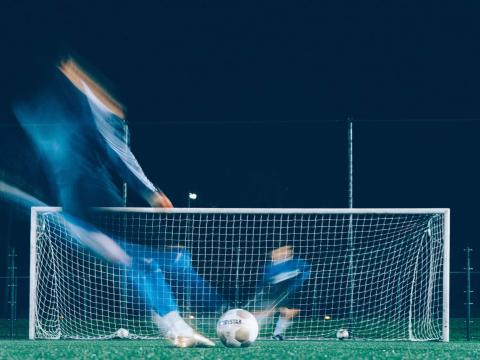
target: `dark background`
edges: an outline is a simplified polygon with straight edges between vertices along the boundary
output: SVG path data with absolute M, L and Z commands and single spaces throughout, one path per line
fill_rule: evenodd
M 474 1 L 351 2 L 339 1 L 252 2 L 170 1 L 135 2 L 101 1 L 52 2 L 2 1 L 0 10 L 0 176 L 55 206 L 55 200 L 48 192 L 42 167 L 13 116 L 10 105 L 41 81 L 41 70 L 61 53 L 73 51 L 108 79 L 113 90 L 127 107 L 132 148 L 148 176 L 167 193 L 176 206 L 186 206 L 188 191 L 198 192 L 198 207 L 347 207 L 347 117 L 354 120 L 354 207 L 448 207 L 452 209 L 451 270 L 463 270 L 466 245 L 474 247 L 473 264 L 479 266 L 477 203 L 480 199 L 478 165 L 480 118 L 480 41 L 480 6 Z M 16 247 L 20 275 L 28 275 L 28 214 L 4 201 L 0 203 L 0 276 L 7 275 L 7 248 Z M 464 276 L 452 274 L 452 316 L 463 315 Z M 19 316 L 27 316 L 28 281 L 20 279 Z M 6 294 L 2 285 L 0 311 L 7 317 Z M 144 204 L 133 195 L 128 202 L 133 206 Z M 480 291 L 480 279 L 474 275 L 474 287 Z M 476 304 L 473 313 L 480 315 Z

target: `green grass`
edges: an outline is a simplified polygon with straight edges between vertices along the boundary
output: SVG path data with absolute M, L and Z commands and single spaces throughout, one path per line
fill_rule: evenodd
M 480 359 L 480 327 L 480 319 L 476 319 L 473 335 L 475 340 L 470 342 L 463 341 L 464 335 L 463 320 L 451 320 L 451 342 L 447 343 L 437 342 L 401 342 L 357 341 L 286 341 L 282 342 L 266 341 L 258 341 L 249 348 L 235 349 L 225 348 L 220 344 L 215 348 L 210 349 L 206 348 L 180 349 L 173 348 L 165 341 L 144 340 L 138 341 L 126 340 L 92 341 L 68 340 L 46 341 L 31 341 L 23 339 L 9 340 L 0 340 L 0 359 L 179 359 L 187 360 L 196 359 L 326 359 Z M 25 323 L 21 323 L 20 329 L 24 337 Z
M 258 341 L 249 348 L 230 349 L 220 345 L 215 348 L 174 349 L 164 341 L 66 341 L 53 341 L 1 340 L 0 345 L 0 359 L 156 359 L 243 359 L 349 359 L 480 359 L 480 342 L 424 343 L 398 342 L 372 342 L 324 341 L 320 342 L 312 341 L 296 341 L 288 342 Z

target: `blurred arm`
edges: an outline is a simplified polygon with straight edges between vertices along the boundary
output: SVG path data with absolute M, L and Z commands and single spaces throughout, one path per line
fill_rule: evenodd
M 127 145 L 124 140 L 124 112 L 122 106 L 101 87 L 89 76 L 71 59 L 60 64 L 60 70 L 72 83 L 76 87 L 86 96 L 93 115 L 95 124 L 103 142 L 106 144 L 106 154 L 112 162 L 122 178 L 152 206 L 159 207 L 173 207 L 172 203 L 164 193 L 155 187 L 145 174 L 137 160 Z

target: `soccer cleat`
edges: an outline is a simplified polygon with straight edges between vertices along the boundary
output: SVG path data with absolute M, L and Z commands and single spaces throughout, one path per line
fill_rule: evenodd
M 194 332 L 192 336 L 177 336 L 173 338 L 168 338 L 174 346 L 179 348 L 200 347 L 214 347 L 215 343 L 209 339 L 198 333 Z
M 209 339 L 202 335 L 196 332 L 195 332 L 192 337 L 195 339 L 197 347 L 198 346 L 214 347 L 215 345 L 215 343 Z
M 274 335 L 273 334 L 272 339 L 279 341 L 283 341 L 284 340 L 284 336 L 279 334 L 278 335 Z

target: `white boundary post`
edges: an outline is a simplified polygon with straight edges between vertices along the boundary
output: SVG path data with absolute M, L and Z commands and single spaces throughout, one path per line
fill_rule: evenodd
M 37 223 L 37 208 L 32 206 L 31 211 L 31 218 L 30 241 L 30 277 L 29 300 L 29 339 L 35 339 L 35 325 L 36 303 L 36 289 L 37 285 L 36 268 L 36 257 Z
M 443 328 L 442 339 L 445 343 L 449 341 L 449 312 L 450 280 L 450 210 L 446 209 L 444 213 L 444 246 L 443 269 Z

